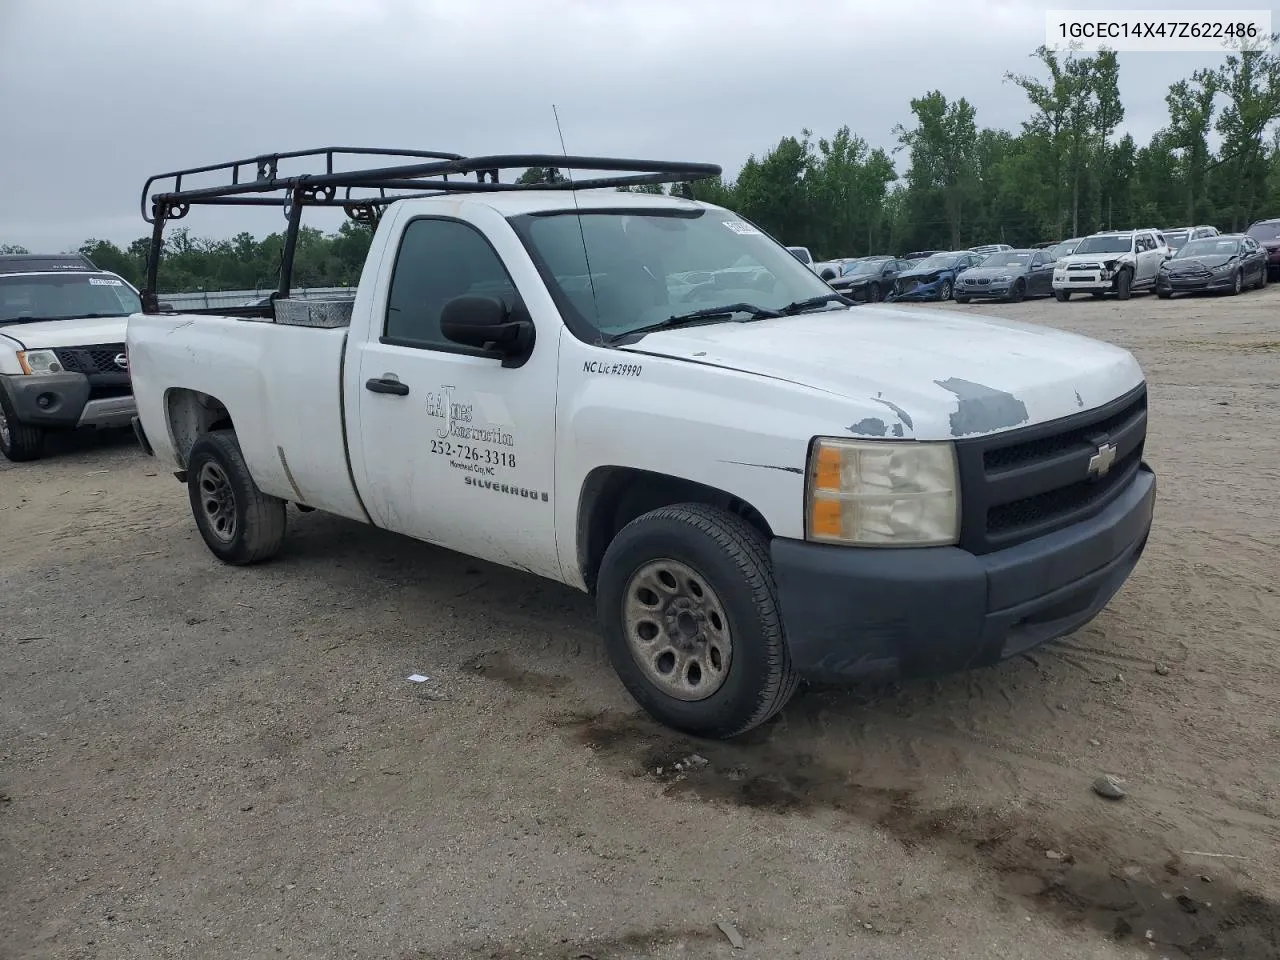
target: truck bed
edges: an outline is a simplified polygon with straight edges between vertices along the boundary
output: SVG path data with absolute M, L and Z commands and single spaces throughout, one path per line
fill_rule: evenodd
M 209 427 L 210 398 L 225 407 L 234 424 L 242 451 L 256 484 L 266 493 L 354 519 L 365 519 L 348 470 L 343 413 L 342 370 L 351 304 L 314 311 L 316 302 L 297 301 L 310 309 L 281 308 L 282 300 L 275 305 L 288 319 L 188 313 L 131 316 L 126 337 L 141 416 L 149 423 L 168 423 L 168 432 L 149 438 L 158 457 L 184 469 L 186 454 L 200 429 Z

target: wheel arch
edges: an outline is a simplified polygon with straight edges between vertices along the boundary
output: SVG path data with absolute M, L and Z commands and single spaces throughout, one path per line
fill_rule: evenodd
M 584 482 L 579 500 L 576 545 L 578 566 L 589 594 L 594 593 L 601 562 L 609 545 L 620 530 L 637 517 L 654 509 L 678 503 L 694 502 L 719 507 L 739 516 L 771 540 L 774 533 L 762 512 L 746 500 L 718 488 L 667 474 L 630 467 L 602 466 L 591 471 Z
M 212 395 L 188 388 L 172 388 L 166 391 L 165 400 L 166 421 L 171 442 L 180 467 L 185 470 L 192 446 L 202 434 L 218 429 L 234 429 L 232 418 L 225 404 Z

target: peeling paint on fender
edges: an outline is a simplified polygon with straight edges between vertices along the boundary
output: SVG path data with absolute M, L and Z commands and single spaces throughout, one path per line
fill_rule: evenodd
M 850 432 L 859 435 L 866 435 L 884 437 L 887 433 L 888 429 L 884 421 L 878 418 L 869 417 L 851 425 L 847 428 Z
M 981 384 L 953 377 L 945 381 L 939 380 L 934 382 L 958 398 L 957 410 L 950 415 L 951 435 L 955 437 L 977 434 L 984 434 L 1014 427 L 1029 422 L 1029 416 L 1025 403 L 1009 393 Z
M 883 399 L 880 395 L 870 398 L 874 401 L 887 407 L 895 413 L 900 419 L 907 429 L 914 429 L 914 425 L 912 419 L 902 408 L 891 401 Z

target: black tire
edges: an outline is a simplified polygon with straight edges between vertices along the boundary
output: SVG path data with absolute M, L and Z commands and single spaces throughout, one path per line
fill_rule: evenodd
M 784 636 L 767 540 L 760 532 L 739 517 L 721 509 L 695 502 L 658 508 L 633 520 L 618 533 L 605 553 L 596 582 L 597 609 L 608 654 L 618 676 L 632 697 L 656 720 L 672 728 L 698 736 L 720 739 L 735 737 L 767 721 L 788 703 L 798 685 Z M 631 582 L 650 564 L 660 568 L 662 561 L 683 565 L 703 580 L 727 622 L 729 658 L 724 681 L 703 699 L 690 700 L 671 695 L 649 678 L 632 652 L 624 610 L 631 592 L 639 598 L 645 587 Z M 654 627 L 661 615 L 656 611 L 663 598 L 654 595 Z M 666 613 L 679 598 L 669 596 Z
M 1019 303 L 1025 298 L 1025 284 L 1020 280 L 1016 281 L 1008 297 L 1008 301 L 1012 303 Z
M 1054 295 L 1059 302 L 1066 302 L 1070 299 L 1071 291 L 1062 289 L 1054 290 Z
M 46 432 L 41 428 L 19 422 L 5 395 L 0 391 L 0 451 L 10 462 L 28 462 L 39 458 L 43 451 Z
M 1243 271 L 1238 269 L 1234 275 L 1232 288 L 1227 293 L 1232 296 L 1238 295 L 1244 290 L 1243 275 Z
M 1103 299 L 1105 295 L 1103 291 L 1091 291 L 1091 297 L 1098 300 Z
M 866 296 L 867 302 L 879 302 L 881 295 L 879 284 L 872 283 L 867 287 Z
M 1158 289 L 1157 294 L 1158 298 L 1163 299 L 1170 299 L 1172 296 L 1172 292 Z
M 955 298 L 955 302 L 962 305 L 970 303 L 970 298 L 968 297 L 957 295 Z
M 1268 268 L 1264 266 L 1261 272 L 1260 278 L 1257 285 L 1258 290 L 1264 289 L 1268 285 L 1269 277 Z
M 278 552 L 284 539 L 286 524 L 286 501 L 261 492 L 250 474 L 233 430 L 218 430 L 202 435 L 193 446 L 187 460 L 188 488 L 192 512 L 201 535 L 212 553 L 224 562 L 236 565 L 249 565 L 267 560 Z M 219 474 L 224 483 L 219 485 L 214 481 Z M 217 512 L 205 505 L 217 503 Z
M 952 297 L 953 291 L 953 283 L 949 280 L 944 280 L 940 289 L 939 301 L 949 301 Z
M 1131 290 L 1132 274 L 1127 269 L 1122 271 L 1117 275 L 1115 288 L 1117 299 L 1122 300 L 1128 300 L 1131 296 Z

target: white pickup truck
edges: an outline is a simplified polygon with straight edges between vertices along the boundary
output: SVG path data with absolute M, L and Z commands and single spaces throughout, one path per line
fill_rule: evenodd
M 15 463 L 40 458 L 47 433 L 81 428 L 128 427 L 135 413 L 123 341 L 128 317 L 141 309 L 138 291 L 118 275 L 100 269 L 82 254 L 48 255 L 17 254 L 0 256 L 0 453 Z
M 1138 562 L 1151 528 L 1156 479 L 1143 460 L 1148 401 L 1142 370 L 1125 349 L 1048 328 L 926 309 L 849 304 L 763 231 L 725 209 L 689 199 L 586 189 L 588 184 L 649 182 L 636 176 L 580 181 L 576 191 L 493 183 L 436 195 L 406 192 L 409 168 L 426 178 L 518 163 L 613 171 L 601 158 L 526 158 L 442 161 L 385 173 L 257 182 L 304 202 L 325 203 L 324 185 L 400 185 L 402 199 L 385 202 L 353 302 L 279 299 L 262 315 L 161 314 L 146 291 L 147 314 L 131 317 L 127 339 L 143 445 L 185 481 L 198 530 L 216 557 L 238 565 L 269 559 L 285 537 L 287 503 L 322 510 L 563 583 L 594 595 L 607 652 L 625 687 L 659 721 L 701 736 L 732 737 L 765 721 L 786 703 L 800 679 L 835 681 L 939 674 L 993 663 L 1075 630 L 1102 611 Z M 161 193 L 152 208 L 162 213 L 222 192 Z M 668 179 L 693 180 L 703 165 L 669 165 Z

